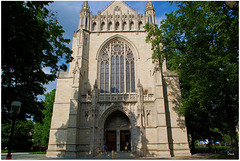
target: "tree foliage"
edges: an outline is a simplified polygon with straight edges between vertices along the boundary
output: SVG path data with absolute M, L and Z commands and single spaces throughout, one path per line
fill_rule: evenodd
M 22 151 L 30 151 L 30 150 L 32 146 L 32 138 L 33 128 L 34 126 L 32 121 L 30 120 L 17 120 L 15 124 L 14 133 L 14 138 L 12 144 L 12 148 L 13 150 Z M 1 141 L 2 149 L 5 149 L 5 147 L 8 147 L 10 135 L 11 133 L 11 125 L 12 127 L 11 121 L 10 123 L 2 124 L 1 127 Z
M 167 65 L 170 70 L 175 70 L 179 75 L 182 97 L 180 112 L 185 115 L 189 132 L 194 140 L 202 137 L 209 137 L 214 135 L 212 129 L 217 128 L 225 133 L 229 133 L 231 137 L 234 150 L 238 152 L 237 148 L 236 127 L 238 124 L 238 102 L 239 98 L 238 93 L 239 85 L 238 87 L 239 51 L 239 17 L 238 10 L 233 9 L 224 2 L 200 2 L 193 1 L 189 2 L 176 2 L 178 10 L 169 14 L 166 14 L 167 18 L 163 21 L 159 28 L 155 25 L 148 23 L 145 27 L 148 32 L 147 42 L 152 42 L 153 58 L 163 61 L 163 57 L 167 59 Z
M 51 81 L 55 80 L 59 69 L 66 70 L 67 66 L 66 64 L 72 60 L 71 54 L 72 52 L 65 44 L 70 42 L 69 38 L 64 40 L 63 35 L 64 31 L 57 21 L 54 14 L 49 11 L 46 7 L 50 2 L 44 1 L 6 1 L 1 3 L 2 5 L 2 74 L 2 82 L 1 86 L 2 90 L 2 122 L 4 123 L 9 120 L 9 109 L 12 101 L 18 99 L 22 104 L 21 110 L 19 118 L 23 120 L 28 117 L 32 117 L 36 121 L 40 121 L 42 117 L 42 112 L 43 107 L 42 102 L 38 101 L 37 96 L 43 94 L 45 90 L 44 85 Z M 43 72 L 46 68 L 50 69 L 49 73 Z
M 36 147 L 43 146 L 47 147 L 48 145 L 49 138 L 49 134 L 51 122 L 52 113 L 53 109 L 53 106 L 55 98 L 55 94 L 56 90 L 54 89 L 49 93 L 45 94 L 44 107 L 46 108 L 43 111 L 44 116 L 43 121 L 43 123 L 39 122 L 35 123 L 34 128 L 34 135 L 33 133 L 34 144 Z

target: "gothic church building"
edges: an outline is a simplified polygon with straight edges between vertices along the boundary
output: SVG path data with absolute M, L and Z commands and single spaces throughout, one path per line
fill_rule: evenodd
M 104 144 L 106 144 L 109 151 L 113 150 L 117 152 L 124 151 L 126 146 L 126 142 L 129 142 L 128 149 L 137 155 L 142 156 L 164 157 L 179 156 L 189 156 L 190 154 L 184 117 L 180 116 L 177 111 L 179 107 L 179 103 L 181 96 L 178 77 L 176 73 L 169 71 L 166 67 L 166 61 L 160 69 L 158 64 L 152 62 L 152 55 L 151 44 L 145 42 L 147 34 L 143 27 L 147 22 L 155 24 L 156 22 L 155 10 L 151 1 L 146 2 L 146 8 L 143 14 L 139 14 L 122 1 L 114 1 L 107 7 L 96 15 L 92 15 L 87 1 L 85 1 L 80 12 L 80 16 L 78 30 L 73 36 L 72 50 L 73 50 L 72 56 L 74 59 L 70 64 L 69 71 L 60 73 L 58 78 L 49 139 L 49 143 L 47 153 L 47 157 L 77 158 L 79 156 L 96 156 L 101 151 Z

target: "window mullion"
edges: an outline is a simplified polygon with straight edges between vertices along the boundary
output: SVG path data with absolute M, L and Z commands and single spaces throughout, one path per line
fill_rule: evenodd
M 106 62 L 104 60 L 104 69 L 103 69 L 104 71 L 103 76 L 104 74 L 103 83 L 104 81 L 103 89 L 104 87 L 104 92 L 102 93 L 106 93 L 106 87 L 105 89 L 106 83 Z
M 132 78 L 131 65 L 131 61 L 129 61 L 129 71 L 130 83 L 129 82 L 130 86 L 130 90 L 129 88 L 130 92 L 129 90 L 130 94 L 132 91 L 132 83 L 131 78 L 132 80 L 131 76 Z
M 126 77 L 126 46 L 124 42 L 124 89 L 123 93 L 126 93 L 127 89 L 126 91 L 126 82 L 127 84 Z
M 114 69 L 113 73 L 114 75 L 114 79 L 113 83 L 114 89 L 113 90 L 115 94 L 116 92 L 116 57 L 114 52 L 114 66 L 113 71 Z
M 110 48 L 109 61 L 109 85 L 110 89 L 109 87 L 109 92 L 112 93 L 112 88 L 111 90 L 112 86 L 111 88 L 112 82 L 111 84 L 112 80 L 111 78 L 112 74 L 112 64 L 111 59 L 112 61 L 112 57 L 111 52 L 112 54 L 111 49 L 111 45 L 110 43 Z
M 110 62 L 106 61 L 105 66 L 105 90 L 106 92 L 104 93 L 108 93 L 109 91 L 109 63 Z
M 116 84 L 117 80 L 115 79 L 117 78 L 116 74 L 117 76 L 116 69 L 117 71 L 116 67 L 117 68 L 116 60 L 117 62 L 116 58 L 117 58 L 115 54 L 117 53 L 114 54 L 115 60 L 114 59 L 115 63 L 115 67 L 114 65 L 115 69 L 114 67 L 115 72 L 114 70 L 115 74 L 114 77 L 114 82 L 115 90 L 114 90 L 116 94 L 117 92 L 116 91 L 117 85 Z

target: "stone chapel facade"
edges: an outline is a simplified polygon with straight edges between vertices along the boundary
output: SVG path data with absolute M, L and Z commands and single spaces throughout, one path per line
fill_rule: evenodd
M 129 142 L 128 150 L 142 156 L 159 156 L 163 157 L 180 156 L 189 156 L 190 152 L 188 144 L 187 133 L 185 125 L 185 119 L 177 113 L 178 106 L 181 96 L 177 74 L 168 70 L 165 62 L 161 69 L 156 63 L 152 63 L 152 54 L 151 45 L 145 42 L 147 34 L 143 27 L 147 22 L 152 23 L 156 23 L 155 9 L 152 2 L 148 1 L 146 5 L 146 9 L 143 14 L 139 14 L 121 1 L 115 1 L 97 15 L 91 15 L 87 0 L 85 1 L 80 12 L 80 16 L 78 30 L 73 36 L 73 42 L 72 47 L 74 60 L 70 64 L 70 68 L 68 72 L 61 72 L 58 77 L 50 133 L 47 157 L 56 157 L 75 158 L 79 156 L 95 156 L 101 151 L 104 144 L 107 144 L 108 150 L 125 151 L 126 142 Z

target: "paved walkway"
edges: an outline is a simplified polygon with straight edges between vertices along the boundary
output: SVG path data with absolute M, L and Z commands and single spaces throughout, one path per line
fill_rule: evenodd
M 136 157 L 133 153 L 129 152 L 115 152 L 111 153 L 113 152 L 109 152 L 106 154 L 101 154 L 95 157 L 97 159 L 113 159 L 111 158 L 116 159 L 136 159 L 139 157 Z
M 217 154 L 202 153 L 196 154 L 189 157 L 178 157 L 164 158 L 158 157 L 154 158 L 150 157 L 136 157 L 133 153 L 129 152 L 118 152 L 120 153 L 114 152 L 113 160 L 114 159 L 135 159 L 139 160 L 148 159 L 154 160 L 158 159 L 175 160 L 203 160 L 207 159 L 212 156 L 216 155 Z M 46 154 L 38 154 L 20 153 L 13 153 L 12 160 L 54 160 L 59 158 L 48 158 L 44 155 Z M 112 154 L 113 153 L 109 152 L 105 155 L 101 154 L 93 158 L 85 158 L 87 157 L 81 158 L 76 158 L 79 159 L 85 159 L 83 160 L 90 159 L 112 159 Z M 1 159 L 6 161 L 6 157 L 7 153 L 2 153 L 1 155 Z M 62 160 L 64 159 L 59 159 Z M 69 160 L 68 158 L 67 160 Z
M 46 154 L 30 154 L 26 152 L 22 152 L 20 153 L 12 153 L 12 160 L 42 160 L 49 159 L 44 155 Z M 1 156 L 1 160 L 6 160 L 7 153 L 2 153 Z

